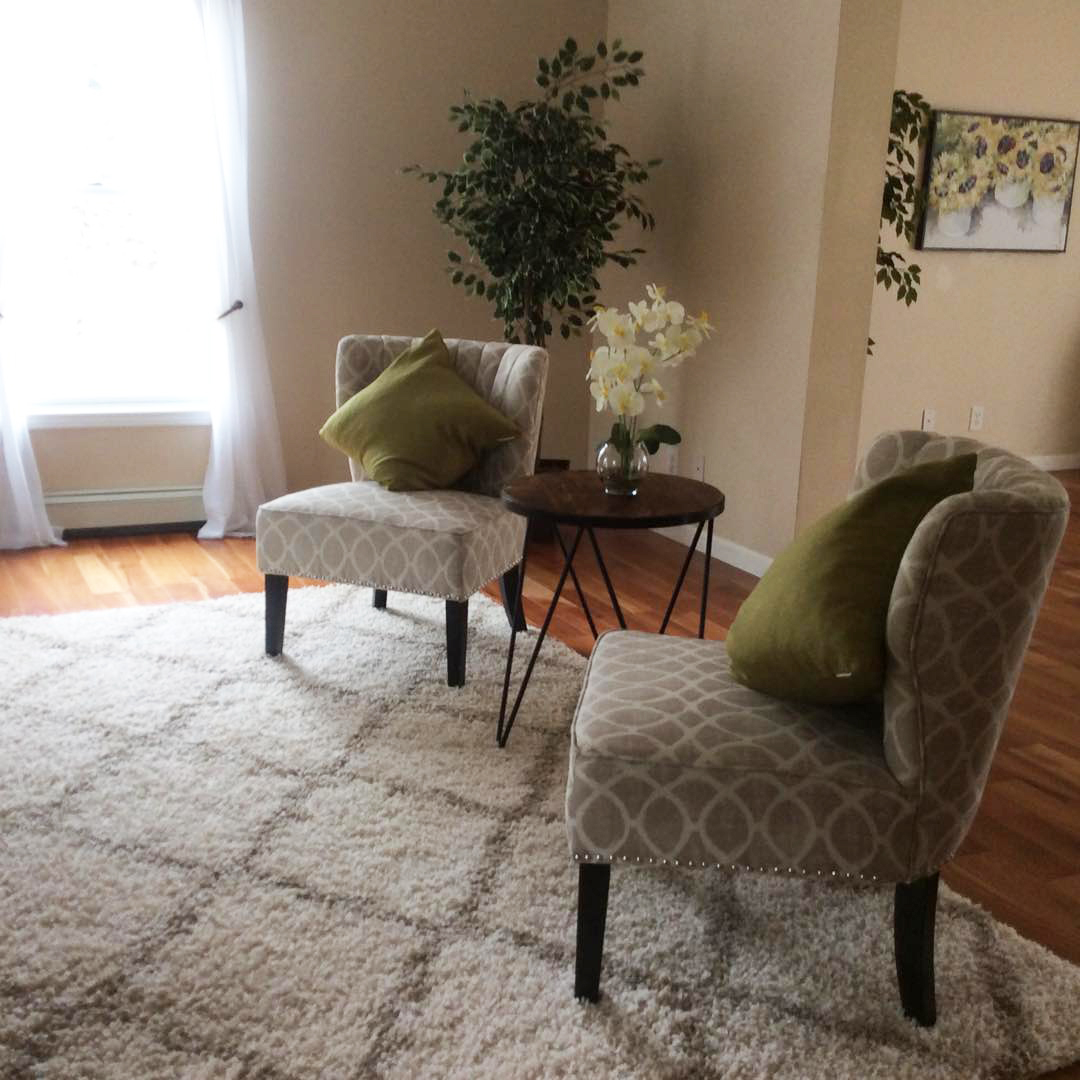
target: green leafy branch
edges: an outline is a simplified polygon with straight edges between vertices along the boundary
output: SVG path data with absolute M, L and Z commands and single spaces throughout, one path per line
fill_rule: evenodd
M 925 205 L 925 192 L 920 189 L 917 173 L 919 149 L 924 145 L 929 131 L 930 107 L 919 93 L 896 90 L 893 95 L 890 127 L 881 210 L 881 233 L 890 227 L 910 245 L 914 244 L 916 227 Z M 889 290 L 896 286 L 896 299 L 909 307 L 917 300 L 921 269 L 898 252 L 885 249 L 879 232 L 876 262 L 876 282 Z M 873 339 L 868 343 L 868 353 L 872 353 Z
M 590 102 L 598 98 L 620 100 L 620 88 L 638 85 L 645 71 L 636 66 L 645 54 L 636 50 L 632 52 L 624 50 L 621 39 L 613 39 L 610 52 L 605 41 L 598 42 L 595 54 L 579 54 L 576 42 L 568 37 L 566 44 L 551 59 L 541 58 L 538 62 L 537 84 L 545 89 L 547 98 L 553 101 L 561 100 L 563 108 L 568 109 L 575 105 L 586 112 L 590 112 Z

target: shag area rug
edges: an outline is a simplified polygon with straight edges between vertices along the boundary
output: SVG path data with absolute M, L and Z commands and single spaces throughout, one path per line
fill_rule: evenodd
M 900 1015 L 891 950 L 891 889 L 838 887 L 766 877 L 615 869 L 601 1004 L 580 1006 L 572 996 L 576 870 L 567 857 L 562 808 L 570 722 L 585 662 L 554 641 L 547 642 L 509 746 L 496 749 L 494 733 L 508 632 L 501 609 L 479 596 L 472 604 L 466 688 L 446 688 L 442 602 L 391 594 L 388 610 L 374 611 L 366 589 L 337 586 L 292 591 L 282 658 L 263 656 L 262 596 L 62 616 L 0 619 L 0 1077 L 463 1077 L 1025 1077 L 1080 1058 L 1080 972 L 944 888 L 938 916 L 938 1027 L 922 1031 Z

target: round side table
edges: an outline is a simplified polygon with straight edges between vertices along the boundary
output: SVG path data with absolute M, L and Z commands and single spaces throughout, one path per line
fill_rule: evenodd
M 723 493 L 710 485 L 684 477 L 663 474 L 646 476 L 635 496 L 605 495 L 595 470 L 537 474 L 514 481 L 502 490 L 502 502 L 512 511 L 529 519 L 550 522 L 564 556 L 564 565 L 522 681 L 508 716 L 507 710 L 517 628 L 525 625 L 521 608 L 527 556 L 523 550 L 513 608 L 515 614 L 507 659 L 497 732 L 498 746 L 506 744 L 567 577 L 571 577 L 594 639 L 598 633 L 572 563 L 583 536 L 587 535 L 596 557 L 618 624 L 625 630 L 626 623 L 595 535 L 594 528 L 623 529 L 657 528 L 696 523 L 697 528 L 658 631 L 665 632 L 703 529 L 707 529 L 704 574 L 698 637 L 704 637 L 714 520 L 726 505 Z M 559 531 L 558 525 L 576 526 L 576 532 L 568 548 Z

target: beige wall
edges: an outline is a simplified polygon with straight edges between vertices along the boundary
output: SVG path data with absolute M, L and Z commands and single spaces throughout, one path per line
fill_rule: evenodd
M 880 217 L 883 164 L 887 150 L 894 68 L 899 30 L 900 0 L 844 0 L 842 6 L 814 319 L 811 342 L 796 524 L 798 531 L 843 499 L 849 488 L 855 465 L 860 425 L 867 338 L 874 288 L 876 245 Z
M 533 95 L 537 56 L 551 53 L 571 34 L 585 46 L 604 35 L 607 4 L 601 0 L 546 0 L 541 4 L 508 3 L 503 0 L 318 0 L 260 0 L 246 5 L 251 121 L 251 177 L 253 236 L 263 314 L 291 489 L 343 478 L 345 461 L 321 442 L 316 432 L 333 407 L 333 361 L 337 340 L 347 332 L 422 333 L 437 325 L 446 335 L 501 340 L 502 331 L 485 301 L 467 297 L 442 274 L 449 237 L 430 212 L 438 189 L 399 172 L 408 163 L 447 168 L 457 165 L 466 143 L 446 115 L 466 87 L 477 96 L 501 96 L 513 102 Z M 544 422 L 543 454 L 584 462 L 587 404 L 583 391 L 583 342 L 552 344 L 552 363 Z
M 31 430 L 31 442 L 46 499 L 59 492 L 98 492 L 181 487 L 202 487 L 209 453 L 210 430 L 208 425 L 35 428 Z M 50 520 L 58 527 L 75 527 L 76 523 L 50 507 Z M 185 510 L 186 521 L 201 516 L 197 505 L 195 514 Z M 144 519 L 133 519 L 116 524 L 142 524 Z M 96 521 L 77 524 L 97 525 Z
M 111 488 L 139 488 L 201 486 L 209 452 L 210 434 L 209 426 L 178 426 L 34 429 L 31 434 L 36 461 L 46 491 L 90 491 Z
M 705 456 L 705 477 L 727 494 L 727 508 L 717 527 L 720 538 L 757 553 L 776 554 L 794 535 L 816 311 L 852 284 L 852 251 L 856 291 L 871 273 L 875 224 L 865 207 L 880 198 L 881 124 L 891 90 L 887 73 L 850 74 L 855 62 L 889 60 L 889 35 L 895 36 L 895 3 L 880 5 L 870 0 L 809 0 L 780 4 L 739 0 L 657 5 L 638 0 L 611 0 L 610 30 L 645 49 L 646 81 L 618 118 L 620 136 L 638 153 L 665 157 L 647 196 L 659 219 L 657 233 L 646 240 L 651 253 L 634 274 L 604 282 L 619 307 L 647 280 L 664 281 L 692 310 L 707 307 L 719 332 L 680 373 L 681 387 L 669 418 L 683 433 L 678 470 L 690 476 L 695 458 Z M 838 116 L 843 129 L 831 146 L 835 162 L 848 161 L 858 184 L 864 184 L 867 155 L 878 157 L 870 190 L 849 191 L 843 173 L 834 179 L 828 218 L 824 217 L 838 55 L 856 98 Z M 820 326 L 814 377 L 831 378 L 828 348 L 837 342 L 845 348 L 842 363 L 850 368 L 859 338 L 864 342 L 870 306 L 867 285 L 861 308 L 828 333 Z M 849 457 L 851 447 L 821 448 L 812 440 L 811 451 Z M 845 423 L 856 430 L 858 394 Z M 875 21 L 882 25 L 883 43 L 872 42 Z M 842 33 L 852 35 L 855 44 L 840 49 Z M 835 319 L 827 305 L 822 318 Z
M 985 426 L 979 437 L 1029 456 L 1080 453 L 1080 225 L 1074 205 L 1071 237 L 1065 254 L 915 252 L 912 257 L 924 269 L 918 303 L 907 309 L 880 288 L 875 295 L 871 333 L 877 344 L 866 371 L 860 442 L 864 447 L 879 430 L 895 427 L 918 427 L 923 407 L 935 407 L 939 431 L 966 432 L 970 405 L 985 407 Z M 1005 0 L 971 0 L 945 5 L 928 0 L 903 0 L 896 86 L 920 92 L 936 107 L 1080 119 L 1080 7 L 1075 0 L 1029 0 L 1021 5 Z

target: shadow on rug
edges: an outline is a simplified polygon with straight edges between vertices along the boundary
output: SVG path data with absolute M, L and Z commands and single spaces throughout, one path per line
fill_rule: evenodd
M 614 875 L 601 1005 L 582 1007 L 571 996 L 576 869 L 568 859 L 563 821 L 567 734 L 585 662 L 554 641 L 546 645 L 508 748 L 497 750 L 494 735 L 508 631 L 501 609 L 479 596 L 472 601 L 467 686 L 446 688 L 442 602 L 392 595 L 387 611 L 374 611 L 366 589 L 339 586 L 292 591 L 284 656 L 262 656 L 262 596 L 74 615 L 0 620 L 0 1075 L 36 1077 L 755 1077 L 1025 1077 L 1080 1058 L 1080 971 L 943 888 L 938 917 L 938 1025 L 923 1031 L 900 1015 L 892 958 L 891 890 L 739 876 L 642 870 Z

